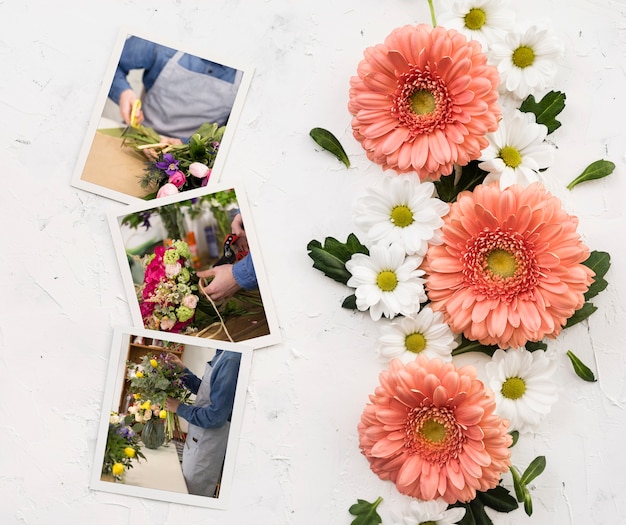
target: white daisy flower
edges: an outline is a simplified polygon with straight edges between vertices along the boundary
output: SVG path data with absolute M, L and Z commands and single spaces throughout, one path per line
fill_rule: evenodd
M 427 305 L 416 315 L 402 318 L 400 321 L 387 324 L 381 327 L 379 356 L 389 361 L 393 358 L 399 358 L 405 363 L 415 359 L 417 354 L 423 354 L 431 358 L 438 358 L 444 361 L 452 361 L 452 351 L 458 344 L 453 333 L 443 319 L 443 313 L 434 311 Z
M 489 46 L 494 42 L 501 40 L 514 26 L 515 21 L 514 12 L 508 8 L 508 2 L 501 0 L 453 0 L 448 2 L 449 8 L 440 18 L 439 23 L 447 28 L 456 29 L 469 39 L 478 41 L 482 46 L 483 51 L 486 52 Z
M 375 243 L 382 241 L 388 243 L 401 242 L 404 246 L 407 254 L 425 255 L 429 243 L 441 244 L 440 230 L 443 225 L 442 217 L 448 213 L 450 206 L 434 196 L 436 186 L 431 182 L 421 182 L 417 176 L 410 175 L 385 175 L 381 180 L 381 187 L 369 188 L 366 195 L 357 200 L 355 207 L 355 223 L 367 232 L 368 241 Z
M 515 94 L 518 98 L 523 99 L 532 93 L 550 87 L 556 74 L 559 59 L 563 53 L 563 43 L 548 30 L 532 26 L 522 33 L 509 32 L 502 41 L 492 43 L 490 50 L 490 60 L 497 68 L 502 81 L 500 87 Z
M 551 408 L 558 398 L 557 385 L 553 379 L 557 366 L 555 360 L 548 357 L 544 351 L 530 352 L 523 348 L 513 348 L 505 351 L 501 349 L 496 350 L 490 362 L 486 364 L 486 372 L 489 379 L 489 385 L 495 393 L 496 401 L 496 412 L 502 417 L 510 420 L 510 430 L 516 430 L 523 433 L 534 430 Z
M 448 505 L 443 499 L 438 499 L 427 501 L 416 500 L 410 502 L 407 511 L 402 515 L 398 515 L 394 512 L 392 512 L 393 525 L 421 525 L 426 523 L 436 525 L 453 525 L 459 522 L 465 516 L 465 508 L 458 507 L 447 509 Z
M 522 112 L 516 109 L 504 113 L 498 128 L 495 132 L 486 135 L 490 145 L 483 150 L 480 159 L 479 168 L 489 172 L 484 182 L 488 183 L 498 179 L 502 189 L 514 184 L 526 186 L 534 182 L 545 182 L 539 170 L 547 168 L 554 162 L 555 150 L 551 144 L 545 141 L 548 132 L 547 127 L 541 124 L 537 124 L 533 113 Z
M 369 309 L 372 320 L 378 320 L 383 316 L 392 318 L 399 314 L 404 315 L 411 315 L 419 311 L 420 303 L 427 300 L 424 288 L 424 271 L 417 269 L 423 259 L 418 256 L 406 256 L 404 248 L 401 244 L 395 244 L 378 243 L 370 248 L 370 255 L 356 253 L 346 264 L 346 269 L 353 275 L 346 284 L 350 287 L 356 288 L 355 294 L 357 308 L 362 311 Z

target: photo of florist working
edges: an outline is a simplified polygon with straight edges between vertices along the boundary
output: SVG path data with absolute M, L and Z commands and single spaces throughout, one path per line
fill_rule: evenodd
M 147 497 L 217 507 L 225 505 L 234 471 L 234 464 L 247 380 L 251 362 L 251 347 L 238 344 L 222 343 L 219 350 L 207 340 L 170 335 L 165 337 L 159 332 L 132 327 L 128 332 L 116 328 L 110 361 L 117 364 L 110 368 L 105 406 L 110 408 L 104 411 L 101 426 L 94 478 L 95 488 Z M 204 499 L 186 498 L 190 495 Z
M 252 339 L 262 341 L 275 332 L 269 292 L 259 277 L 262 273 L 261 261 L 252 224 L 234 189 L 226 189 L 212 192 L 193 199 L 184 199 L 155 207 L 142 206 L 117 218 L 123 249 L 116 245 L 124 260 L 118 258 L 127 287 L 132 309 L 141 316 L 141 322 L 146 329 L 235 342 L 247 341 Z

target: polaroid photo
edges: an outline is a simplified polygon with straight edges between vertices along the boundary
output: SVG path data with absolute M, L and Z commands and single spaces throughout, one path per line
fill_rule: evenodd
M 188 338 L 138 328 L 118 327 L 114 332 L 101 418 L 90 485 L 92 489 L 133 496 L 185 504 L 223 509 L 227 506 L 236 469 L 237 448 L 244 408 L 247 384 L 253 349 L 245 344 L 221 343 L 217 347 L 214 341 L 199 339 L 190 344 Z M 180 403 L 186 405 L 176 412 L 166 411 Z
M 245 342 L 257 349 L 280 342 L 279 329 L 263 264 L 258 240 L 243 190 L 232 187 L 215 185 L 204 188 L 203 192 L 190 200 L 185 193 L 110 210 L 108 218 L 116 254 L 127 296 L 133 324 L 151 330 L 230 342 Z
M 220 55 L 218 49 L 202 50 L 182 49 L 177 45 L 124 29 L 119 34 L 72 178 L 72 186 L 122 202 L 129 203 L 182 192 L 192 195 L 208 184 L 218 181 L 252 77 L 252 69 Z

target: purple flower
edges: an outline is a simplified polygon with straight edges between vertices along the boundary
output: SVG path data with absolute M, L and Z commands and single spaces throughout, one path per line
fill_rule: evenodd
M 178 167 L 179 161 L 175 159 L 175 157 L 170 153 L 165 153 L 162 161 L 155 162 L 155 166 L 160 169 L 165 171 L 166 175 L 172 175 L 178 171 Z

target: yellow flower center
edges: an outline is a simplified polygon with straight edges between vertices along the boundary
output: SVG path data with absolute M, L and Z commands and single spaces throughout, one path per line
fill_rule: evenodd
M 516 377 L 511 377 L 504 381 L 501 388 L 501 392 L 504 397 L 508 399 L 515 400 L 521 398 L 524 394 L 526 389 L 526 385 L 523 379 Z
M 515 168 L 519 166 L 522 161 L 522 157 L 520 153 L 516 148 L 509 146 L 504 146 L 499 152 L 499 157 L 504 161 L 505 165 L 511 168 Z
M 520 46 L 513 52 L 512 59 L 514 65 L 520 68 L 525 68 L 531 66 L 533 63 L 535 58 L 535 54 L 532 48 L 527 46 Z
M 413 213 L 410 208 L 405 205 L 398 205 L 393 208 L 391 212 L 391 221 L 397 226 L 401 228 L 406 227 L 410 225 L 414 222 L 414 218 Z
M 473 30 L 478 30 L 485 24 L 486 20 L 486 12 L 479 8 L 472 8 L 467 14 L 464 19 L 465 25 L 468 29 Z
M 419 525 L 437 525 L 437 521 L 434 521 L 430 520 L 428 521 L 422 522 L 421 521 Z
M 492 273 L 504 278 L 511 277 L 514 275 L 517 269 L 517 263 L 515 257 L 505 250 L 501 249 L 494 249 L 487 257 L 487 266 Z
M 431 92 L 427 90 L 421 89 L 414 92 L 410 97 L 411 104 L 411 108 L 414 113 L 418 115 L 423 115 L 432 113 L 436 107 L 436 102 L 435 98 Z
M 429 419 L 422 424 L 421 432 L 422 436 L 427 440 L 433 443 L 440 443 L 445 440 L 446 432 L 445 426 L 441 423 L 433 419 Z
M 416 354 L 421 353 L 425 349 L 426 345 L 426 340 L 422 334 L 418 333 L 412 333 L 405 338 L 405 346 L 407 350 Z
M 394 290 L 398 283 L 397 277 L 394 271 L 387 270 L 379 272 L 377 279 L 377 284 L 380 289 L 385 292 L 389 292 Z

